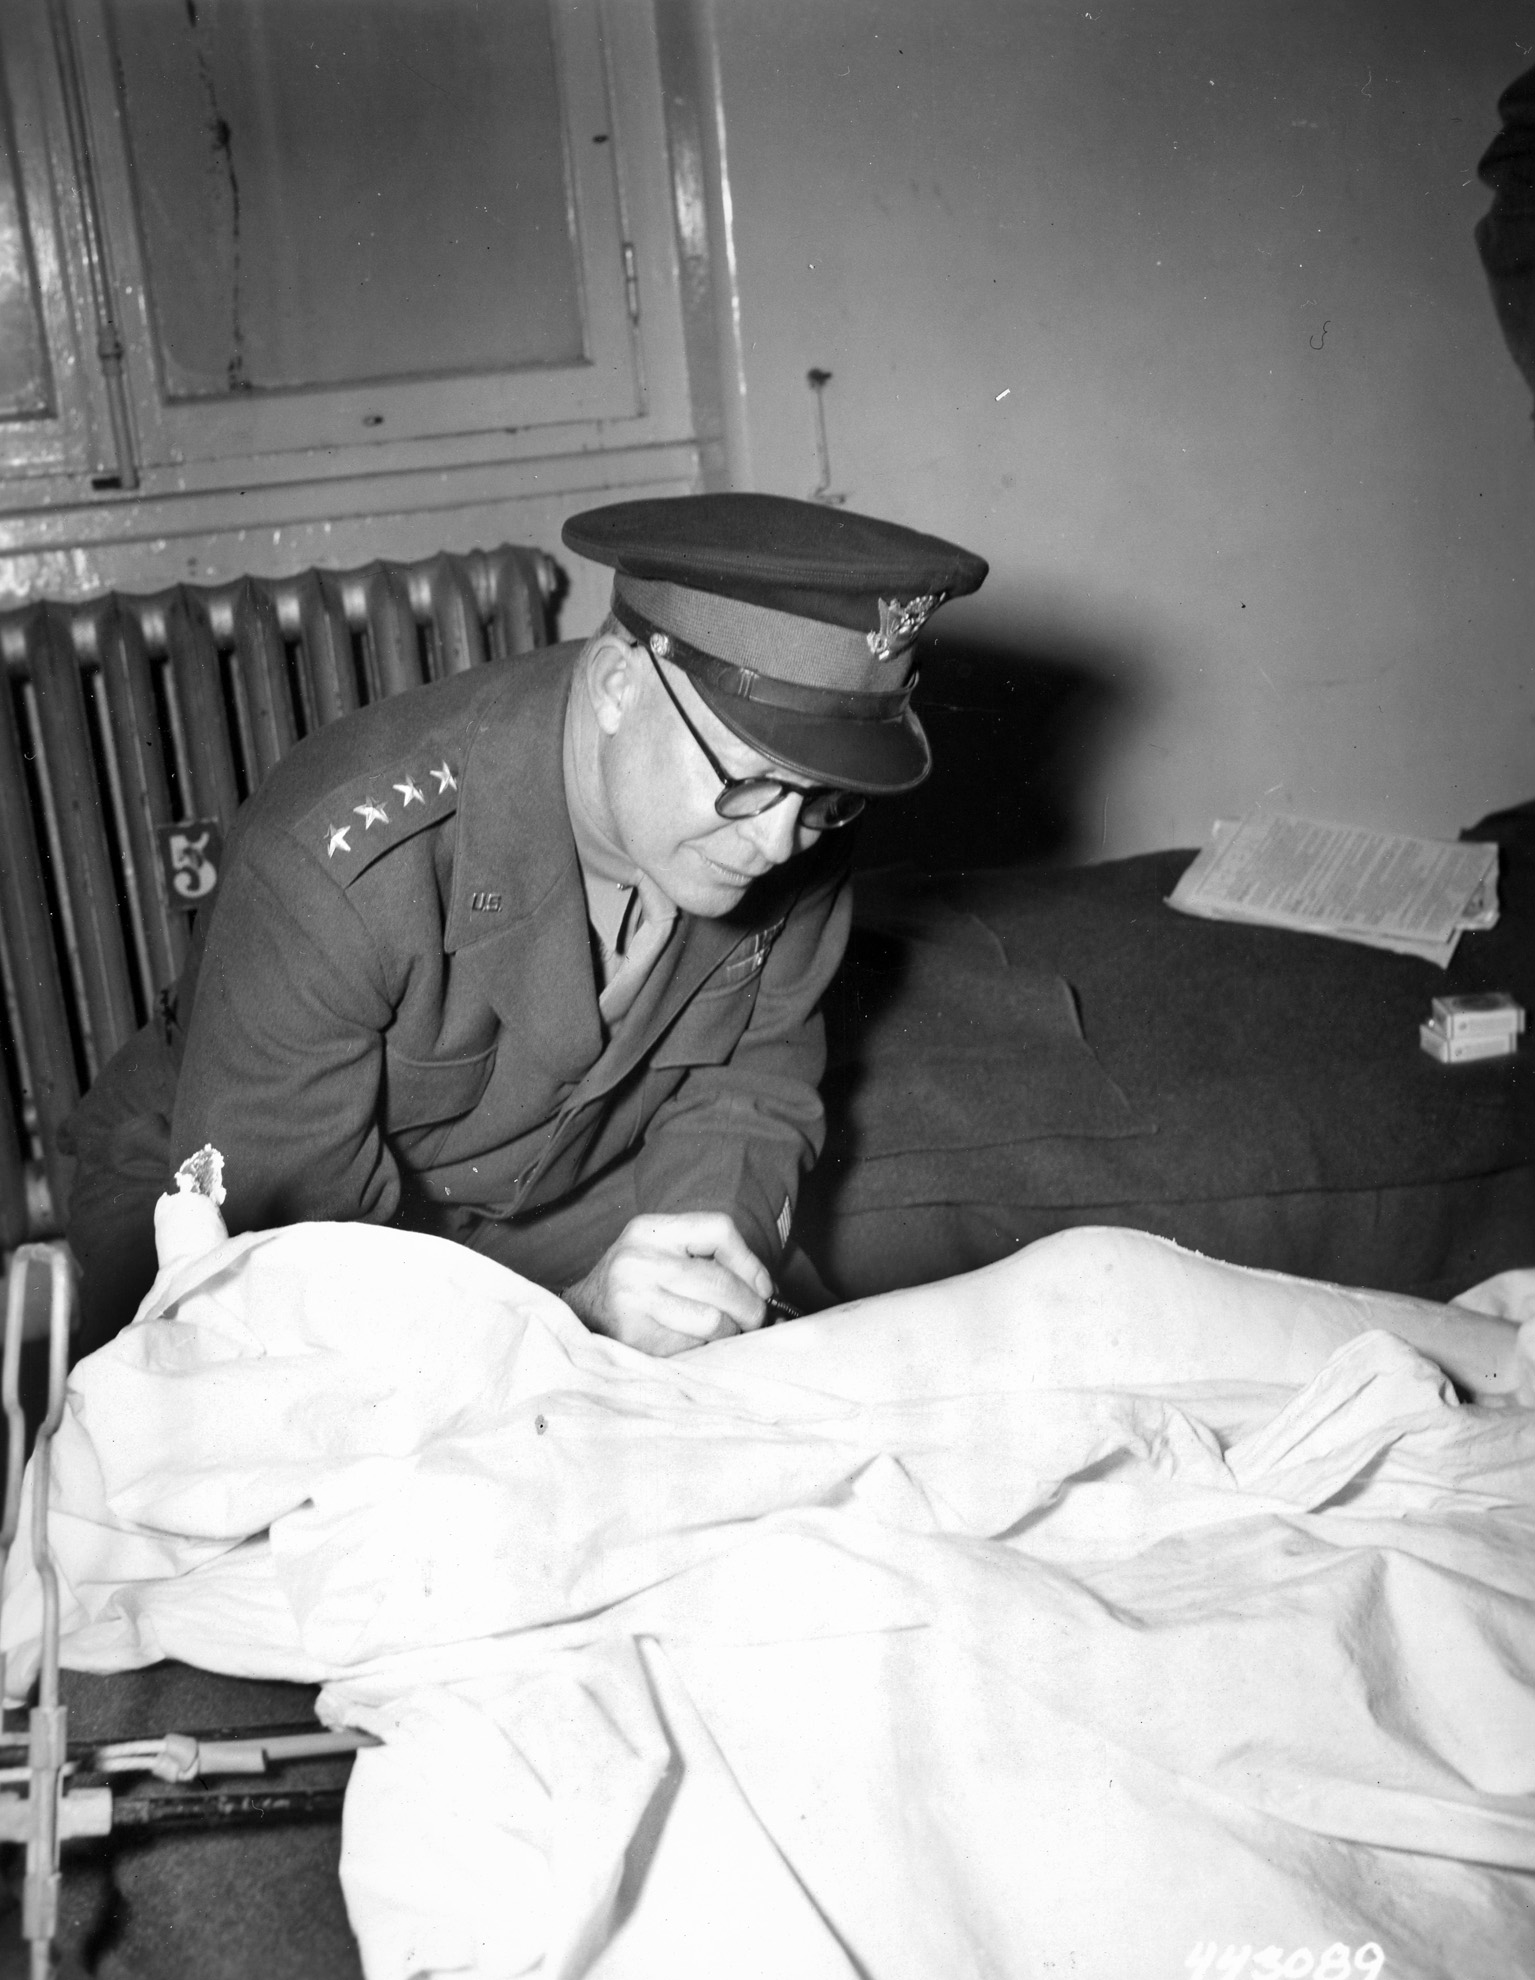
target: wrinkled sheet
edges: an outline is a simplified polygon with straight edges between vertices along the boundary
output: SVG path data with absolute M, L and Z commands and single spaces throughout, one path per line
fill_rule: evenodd
M 173 1656 L 223 1672 L 322 1681 L 321 1713 L 384 1737 L 355 1764 L 345 1815 L 342 1881 L 370 1980 L 427 1974 L 657 1976 L 1180 1975 L 1196 1947 L 1382 1948 L 1389 1978 L 1535 1972 L 1535 1412 L 1506 1396 L 1466 1406 L 1437 1366 L 1389 1332 L 1455 1327 L 1454 1311 L 1235 1270 L 1125 1231 L 1071 1232 L 970 1277 L 656 1362 L 588 1334 L 558 1300 L 461 1247 L 361 1226 L 303 1225 L 173 1257 L 132 1329 L 77 1368 L 55 1454 L 52 1530 L 64 1584 L 65 1663 L 102 1672 Z M 23 1543 L 8 1573 L 3 1636 L 17 1686 L 35 1663 L 38 1585 Z

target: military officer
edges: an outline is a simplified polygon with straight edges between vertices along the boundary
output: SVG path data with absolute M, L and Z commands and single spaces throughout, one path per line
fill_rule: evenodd
M 928 773 L 929 747 L 910 704 L 915 637 L 942 600 L 976 589 L 986 565 L 958 547 L 886 522 L 778 497 L 742 494 L 621 503 L 576 516 L 563 530 L 568 547 L 615 570 L 611 613 L 593 637 L 386 699 L 313 735 L 292 751 L 244 807 L 227 849 L 218 898 L 177 993 L 177 1028 L 106 1073 L 81 1108 L 71 1239 L 84 1259 L 87 1348 L 141 1291 L 108 1239 L 127 1214 L 140 1248 L 153 1199 L 176 1164 L 208 1141 L 223 1152 L 231 1231 L 309 1219 L 359 1219 L 429 1230 L 478 1248 L 563 1295 L 588 1326 L 658 1354 L 762 1323 L 802 1178 L 821 1146 L 819 1001 L 842 956 L 850 915 L 847 827 L 869 796 L 909 789 Z M 127 1112 L 149 1138 L 138 1201 L 101 1167 Z M 145 1067 L 174 1063 L 174 1097 L 145 1108 Z

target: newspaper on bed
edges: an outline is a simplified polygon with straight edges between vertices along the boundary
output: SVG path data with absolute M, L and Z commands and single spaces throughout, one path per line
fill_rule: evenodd
M 1447 965 L 1464 930 L 1491 928 L 1497 921 L 1497 845 L 1449 842 L 1335 824 L 1259 807 L 1239 822 L 1216 821 L 1210 838 L 1168 897 L 1170 906 L 1193 915 L 1328 935 Z

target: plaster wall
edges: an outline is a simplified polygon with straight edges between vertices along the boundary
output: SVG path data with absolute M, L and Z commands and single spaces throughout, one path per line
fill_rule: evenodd
M 1091 677 L 1102 719 L 1074 771 L 1071 828 L 1057 850 L 1095 857 L 1199 840 L 1213 815 L 1238 815 L 1259 798 L 1361 823 L 1446 835 L 1535 789 L 1535 459 L 1528 396 L 1500 341 L 1471 234 L 1489 196 L 1474 176 L 1502 88 L 1535 57 L 1535 14 L 1507 0 L 723 0 L 712 0 L 743 347 L 738 484 L 807 495 L 819 477 L 809 367 L 823 367 L 832 488 L 849 503 L 957 538 L 993 562 L 984 592 L 944 612 L 948 637 L 1015 657 L 1022 682 L 1041 665 Z

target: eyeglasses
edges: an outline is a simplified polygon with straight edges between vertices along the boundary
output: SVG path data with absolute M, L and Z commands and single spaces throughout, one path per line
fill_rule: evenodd
M 808 830 L 818 831 L 846 826 L 865 809 L 865 794 L 834 787 L 805 787 L 767 776 L 732 778 L 687 713 L 652 653 L 651 662 L 671 703 L 723 786 L 715 801 L 716 813 L 730 820 L 759 815 L 793 795 L 803 800 L 799 819 Z

